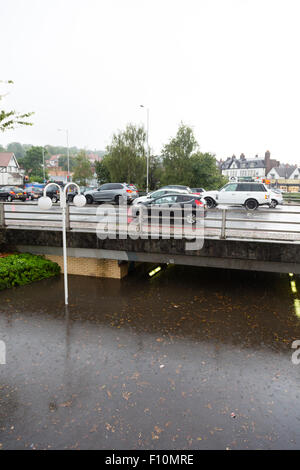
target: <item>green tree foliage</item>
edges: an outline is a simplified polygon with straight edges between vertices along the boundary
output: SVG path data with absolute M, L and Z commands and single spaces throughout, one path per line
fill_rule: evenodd
M 13 129 L 18 126 L 22 126 L 25 125 L 30 126 L 33 124 L 27 120 L 30 118 L 33 114 L 32 112 L 28 113 L 20 113 L 14 110 L 8 111 L 6 111 L 2 109 L 0 109 L 0 131 L 4 132 L 4 131 Z M 13 81 L 10 80 L 6 82 L 0 81 L 0 83 L 14 84 L 13 83 Z M 0 95 L 0 101 L 6 96 L 4 95 Z
M 85 151 L 80 151 L 75 160 L 75 165 L 74 169 L 73 180 L 80 185 L 83 186 L 87 185 L 88 180 L 92 178 L 93 174 L 90 162 L 87 157 L 87 155 Z
M 59 167 L 61 167 L 63 171 L 67 171 L 68 169 L 68 160 L 67 155 L 61 155 L 58 159 L 58 163 Z M 70 156 L 69 159 L 69 167 L 71 173 L 74 169 L 76 162 L 76 160 L 74 156 Z
M 18 142 L 12 142 L 7 145 L 7 152 L 13 152 L 17 159 L 23 158 L 25 155 L 25 150 L 23 146 Z
M 101 160 L 103 161 L 96 161 L 95 164 L 95 171 L 97 175 L 97 178 L 99 185 L 103 185 L 102 184 L 111 182 L 110 172 L 109 171 L 107 165 L 106 159 L 105 157 Z
M 216 160 L 214 154 L 197 152 L 190 157 L 190 163 L 192 171 L 192 176 L 189 182 L 189 187 L 203 187 L 207 190 L 213 189 L 217 189 L 221 187 L 226 184 L 227 180 L 221 173 L 216 164 Z
M 209 153 L 203 153 L 199 151 L 199 147 L 191 128 L 181 123 L 175 137 L 171 139 L 169 143 L 163 147 L 162 156 L 161 180 L 163 184 L 180 184 L 192 187 L 203 187 L 208 190 L 218 188 L 225 184 L 227 180 L 221 174 L 216 164 L 215 156 Z
M 6 151 L 5 147 L 0 144 L 0 152 L 5 152 Z
M 120 131 L 116 134 L 113 135 L 112 142 L 107 148 L 107 154 L 105 157 L 105 163 L 110 175 L 111 181 L 116 182 L 122 182 L 133 183 L 141 187 L 145 187 L 146 169 L 146 159 L 145 144 L 146 134 L 143 127 L 129 124 L 124 131 Z
M 162 180 L 162 184 L 178 184 L 187 185 L 192 177 L 192 170 L 190 162 L 190 158 L 193 152 L 197 149 L 198 145 L 191 128 L 181 123 L 179 128 L 175 137 L 171 139 L 169 143 L 164 146 L 162 150 L 163 165 Z
M 24 157 L 19 159 L 19 165 L 25 169 L 28 175 L 30 175 L 31 179 L 34 178 L 43 177 L 43 147 L 37 146 L 33 146 L 27 150 Z M 47 152 L 44 148 L 45 161 L 47 157 Z M 46 169 L 46 178 L 48 177 Z

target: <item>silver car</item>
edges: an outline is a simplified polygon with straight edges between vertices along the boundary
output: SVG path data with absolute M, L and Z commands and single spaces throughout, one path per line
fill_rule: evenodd
M 128 185 L 124 183 L 107 183 L 100 186 L 97 190 L 86 191 L 84 194 L 86 198 L 88 204 L 92 204 L 94 202 L 102 203 L 106 202 L 110 203 L 113 202 L 117 204 L 132 203 L 134 199 L 138 196 L 137 191 L 133 187 Z

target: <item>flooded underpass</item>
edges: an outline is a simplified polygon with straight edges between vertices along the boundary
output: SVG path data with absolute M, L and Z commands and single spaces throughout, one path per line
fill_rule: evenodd
M 6 365 L 0 365 L 0 449 L 297 449 L 300 436 L 299 388 L 300 366 L 292 362 L 292 342 L 300 338 L 300 315 L 297 297 L 297 280 L 286 275 L 169 266 L 150 278 L 146 273 L 135 272 L 122 281 L 69 276 L 70 304 L 67 311 L 63 304 L 63 277 L 39 282 L 25 287 L 2 291 L 0 295 L 0 339 L 6 343 Z

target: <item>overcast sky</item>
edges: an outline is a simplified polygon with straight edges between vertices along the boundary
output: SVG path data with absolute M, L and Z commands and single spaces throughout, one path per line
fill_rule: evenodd
M 0 0 L 1 38 L 0 79 L 13 79 L 15 84 L 0 105 L 6 109 L 14 108 L 20 111 L 34 111 L 34 126 L 16 129 L 0 135 L 0 143 L 5 144 L 12 141 L 42 145 L 48 144 L 65 145 L 65 134 L 57 132 L 57 128 L 69 128 L 71 146 L 102 149 L 109 143 L 114 132 L 125 127 L 127 123 L 146 123 L 146 112 L 138 105 L 143 104 L 150 109 L 149 143 L 156 154 L 175 133 L 181 121 L 192 126 L 202 151 L 211 151 L 221 158 L 244 152 L 247 158 L 270 150 L 273 157 L 286 162 L 300 163 L 300 75 L 299 56 L 300 34 L 300 1 L 291 0 Z

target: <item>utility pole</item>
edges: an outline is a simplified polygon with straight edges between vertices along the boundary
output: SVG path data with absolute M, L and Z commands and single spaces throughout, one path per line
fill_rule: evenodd
M 149 116 L 150 112 L 149 108 L 146 108 L 147 114 L 147 167 L 146 186 L 146 191 L 148 194 L 149 190 L 149 161 L 150 157 L 149 138 Z M 145 108 L 145 106 L 144 105 L 140 105 L 140 107 Z

